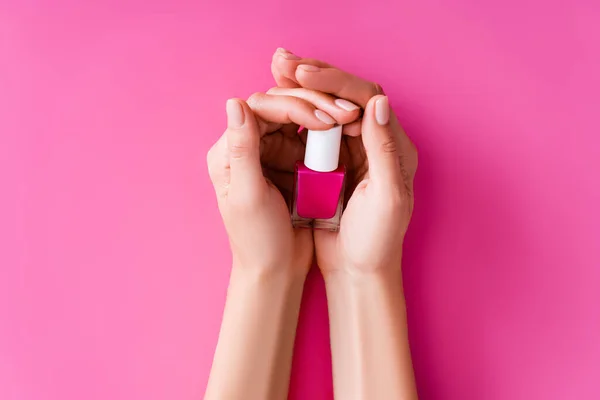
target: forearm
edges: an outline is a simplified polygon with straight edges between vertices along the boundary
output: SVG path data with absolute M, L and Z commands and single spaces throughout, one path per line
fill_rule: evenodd
M 407 331 L 406 313 L 401 274 L 400 270 L 357 273 L 355 274 L 340 270 L 332 273 L 325 277 L 329 311 L 333 366 L 334 386 L 336 398 L 344 400 L 357 399 L 379 399 L 384 400 L 417 399 Z
M 286 399 L 287 394 L 294 340 L 304 281 L 302 278 L 283 273 L 258 273 L 254 271 L 234 268 L 232 272 L 221 330 L 207 389 L 205 399 L 212 400 L 246 399 L 251 400 Z

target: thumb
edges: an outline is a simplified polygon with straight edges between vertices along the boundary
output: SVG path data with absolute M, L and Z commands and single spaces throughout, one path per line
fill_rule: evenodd
M 256 119 L 253 113 L 248 106 L 245 101 L 238 99 L 231 99 L 226 102 L 227 120 L 227 125 L 226 136 L 229 153 L 230 175 L 230 188 L 236 191 L 239 189 L 246 197 L 258 188 L 265 184 L 260 159 L 260 133 Z
M 398 159 L 398 146 L 389 123 L 390 119 L 390 111 L 389 102 L 387 96 L 380 95 L 376 95 L 369 100 L 365 108 L 362 125 L 362 138 L 368 159 L 370 180 L 376 184 L 391 185 L 398 185 L 401 181 L 401 173 Z

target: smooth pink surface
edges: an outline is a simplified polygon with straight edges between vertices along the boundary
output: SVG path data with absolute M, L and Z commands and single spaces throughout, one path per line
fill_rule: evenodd
M 270 56 L 278 45 L 328 61 L 381 83 L 420 151 L 416 210 L 406 245 L 404 271 L 414 361 L 421 399 L 600 399 L 600 73 L 600 4 L 596 1 L 509 0 L 289 2 L 273 1 L 111 1 L 3 0 L 0 9 L 0 400 L 181 400 L 202 398 L 217 338 L 229 272 L 230 254 L 205 167 L 204 154 L 225 128 L 224 100 L 271 87 Z M 331 373 L 324 288 L 315 272 L 309 277 L 299 331 L 290 398 L 311 400 L 331 399 Z
M 296 165 L 296 177 L 295 188 L 296 192 L 295 197 L 297 213 L 301 217 L 315 219 L 329 219 L 334 217 L 342 199 L 340 197 L 344 181 L 345 169 L 343 165 L 334 171 L 328 172 L 320 172 L 314 171 L 305 166 L 303 162 L 298 161 Z

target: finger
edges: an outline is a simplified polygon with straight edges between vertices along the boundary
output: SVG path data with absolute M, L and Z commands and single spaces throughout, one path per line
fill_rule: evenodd
M 290 88 L 299 87 L 300 86 L 295 77 L 295 72 L 298 65 L 303 64 L 314 65 L 320 67 L 328 67 L 331 65 L 318 60 L 306 58 L 302 58 L 280 47 L 274 54 L 272 59 L 271 68 L 272 73 L 278 87 Z
M 330 95 L 317 91 L 301 88 L 283 88 L 275 87 L 267 91 L 267 94 L 281 96 L 288 96 L 302 99 L 308 102 L 318 109 L 322 110 L 334 118 L 338 124 L 346 125 L 358 119 L 360 113 L 360 107 L 344 99 L 337 99 Z
M 321 262 L 320 255 L 323 254 L 328 253 L 330 249 L 336 249 L 338 236 L 343 229 L 343 218 L 342 216 L 341 226 L 339 231 L 331 231 L 323 229 L 317 229 L 313 230 L 314 240 L 315 246 L 316 260 L 318 265 L 325 265 Z
M 343 134 L 349 136 L 353 137 L 357 137 L 360 136 L 362 127 L 362 118 L 350 123 L 343 126 Z
M 297 161 L 304 159 L 305 145 L 302 140 L 303 136 L 297 133 L 294 137 L 278 134 L 264 136 L 261 141 L 261 160 L 264 166 L 273 169 L 288 172 L 293 172 Z
M 294 172 L 284 172 L 267 168 L 263 168 L 263 173 L 266 178 L 270 180 L 273 185 L 278 189 L 288 204 L 289 206 L 289 201 L 291 200 L 294 182 Z
M 337 121 L 330 115 L 304 99 L 292 96 L 280 96 L 272 94 L 260 93 L 254 93 L 248 100 L 248 105 L 257 116 L 262 120 L 278 124 L 288 124 L 292 123 L 303 126 L 313 130 L 326 130 L 331 128 Z
M 344 150 L 341 156 L 344 155 L 349 161 L 345 164 L 353 166 L 352 171 L 357 182 L 367 177 L 368 171 L 368 163 L 365 148 L 363 144 L 363 139 L 360 135 L 359 137 L 348 137 L 344 142 Z M 350 171 L 349 167 L 348 171 Z
M 383 89 L 379 85 L 360 78 L 330 66 L 326 67 L 308 63 L 299 65 L 296 71 L 296 80 L 302 87 L 328 93 L 336 97 L 347 99 L 362 107 L 375 95 L 383 94 Z M 416 148 L 399 123 L 395 115 L 391 112 L 390 119 L 390 124 L 397 143 L 399 155 L 403 161 L 403 174 L 413 180 L 416 172 L 417 164 L 417 153 Z M 344 134 L 351 136 L 357 136 L 356 122 L 344 127 Z
M 279 87 L 302 87 L 330 93 L 334 96 L 351 100 L 363 108 L 372 96 L 383 93 L 381 86 L 340 70 L 324 62 L 313 59 L 299 57 L 284 49 L 279 49 L 273 56 L 272 72 Z M 403 173 L 410 178 L 411 185 L 417 168 L 417 152 L 414 145 L 392 113 L 390 125 L 398 143 L 400 156 L 403 166 Z M 344 134 L 350 136 L 358 136 L 360 132 L 360 120 L 344 126 Z
M 366 152 L 369 165 L 369 174 L 370 180 L 377 184 L 397 186 L 401 181 L 401 173 L 398 158 L 398 145 L 391 128 L 390 123 L 390 108 L 387 96 L 378 95 L 373 97 L 367 104 L 363 118 L 363 129 L 362 134 L 363 142 Z
M 248 106 L 243 100 L 237 99 L 229 99 L 226 105 L 228 126 L 226 132 L 226 136 L 229 154 L 230 174 L 230 190 L 237 189 L 246 196 L 250 196 L 258 190 L 262 189 L 266 183 L 263 176 L 260 160 L 260 133 L 257 122 L 254 115 Z
M 378 85 L 336 68 L 301 64 L 295 71 L 295 76 L 297 81 L 302 87 L 319 91 L 331 94 L 336 97 L 346 99 L 364 108 L 368 102 L 374 95 L 383 94 L 382 88 Z
M 284 49 L 278 49 L 273 56 L 271 69 L 278 86 L 286 88 L 303 87 L 329 93 L 335 96 L 353 101 L 363 108 L 370 98 L 378 94 L 383 94 L 382 88 L 378 85 L 338 69 L 322 61 L 308 58 L 302 58 Z M 323 74 L 315 74 L 317 72 Z

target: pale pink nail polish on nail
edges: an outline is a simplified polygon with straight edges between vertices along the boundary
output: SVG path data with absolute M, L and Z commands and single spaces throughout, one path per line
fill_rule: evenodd
M 288 50 L 283 48 L 278 48 L 277 50 L 278 54 L 282 56 L 284 58 L 290 60 L 301 60 L 301 57 L 297 56 Z
M 320 71 L 320 68 L 316 66 L 306 64 L 302 64 L 297 67 L 299 68 L 306 71 L 311 72 L 316 72 Z
M 389 121 L 389 103 L 387 95 L 376 100 L 375 105 L 375 119 L 379 125 L 386 125 Z
M 337 99 L 333 102 L 340 108 L 341 108 L 346 111 L 353 111 L 359 109 L 359 106 L 351 102 L 344 99 Z
M 330 115 L 321 110 L 316 109 L 314 113 L 317 118 L 321 121 L 327 124 L 335 124 L 336 122 Z
M 314 228 L 338 231 L 343 208 L 343 195 L 345 183 L 345 167 L 339 164 L 339 159 L 342 131 L 342 126 L 338 125 L 327 131 L 308 131 L 304 162 L 300 161 L 296 162 L 295 182 L 293 200 L 291 208 L 292 223 L 294 227 Z

